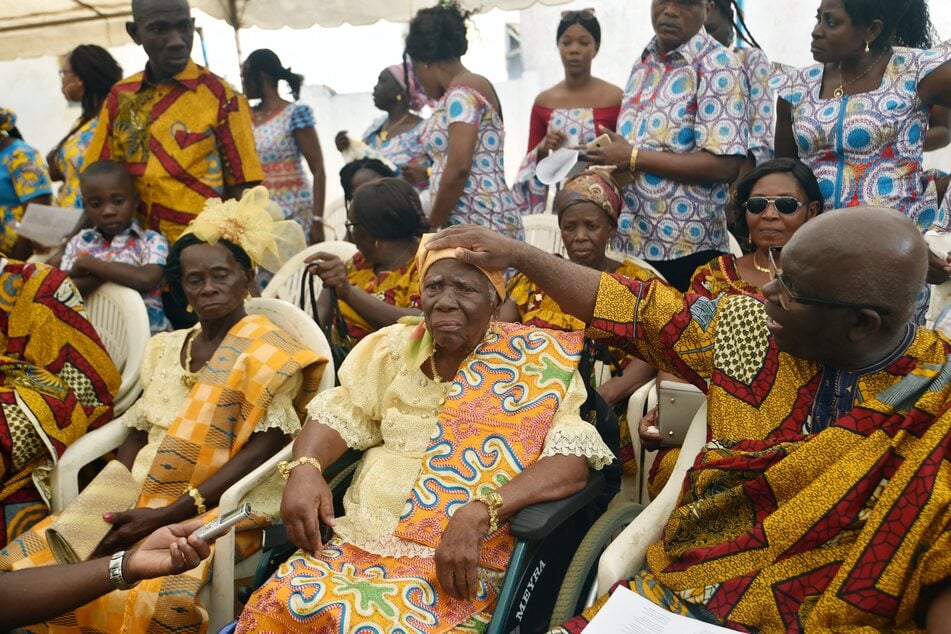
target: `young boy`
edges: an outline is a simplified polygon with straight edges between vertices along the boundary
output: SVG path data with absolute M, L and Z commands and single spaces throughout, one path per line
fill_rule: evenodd
M 82 230 L 68 242 L 59 268 L 66 270 L 84 297 L 108 280 L 141 292 L 147 308 L 152 333 L 167 331 L 170 325 L 164 313 L 160 290 L 160 285 L 169 248 L 167 240 L 157 232 L 142 229 L 132 217 L 138 201 L 133 179 L 122 165 L 108 160 L 101 160 L 86 167 L 80 178 L 80 188 L 86 213 L 95 227 Z

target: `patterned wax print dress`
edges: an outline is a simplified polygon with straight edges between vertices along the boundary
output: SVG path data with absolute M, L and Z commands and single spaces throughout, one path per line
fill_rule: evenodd
M 948 218 L 939 212 L 933 179 L 922 179 L 923 146 L 928 124 L 928 109 L 918 97 L 917 84 L 951 56 L 951 51 L 927 51 L 896 47 L 878 89 L 865 93 L 829 99 L 820 98 L 823 76 L 823 65 L 813 65 L 787 75 L 778 95 L 790 104 L 793 132 L 800 159 L 809 166 L 818 178 L 826 210 L 855 206 L 882 206 L 897 209 L 914 221 L 923 232 L 933 225 L 946 230 Z M 784 80 L 780 77 L 773 80 L 777 85 Z
M 447 219 L 447 224 L 476 224 L 486 226 L 512 238 L 523 239 L 524 232 L 520 213 L 505 180 L 503 149 L 504 132 L 502 119 L 494 108 L 479 92 L 468 86 L 454 86 L 440 99 L 424 130 L 424 143 L 428 153 L 434 162 L 431 182 L 434 200 L 446 166 L 449 142 L 449 126 L 454 123 L 463 123 L 478 126 L 477 140 L 471 163 L 471 171 L 462 194 Z
M 254 127 L 255 144 L 264 172 L 264 186 L 268 188 L 271 200 L 276 201 L 284 210 L 286 219 L 292 219 L 302 226 L 307 237 L 309 235 L 313 214 L 313 188 L 304 173 L 302 157 L 294 132 L 299 129 L 315 126 L 313 111 L 308 105 L 291 103 L 276 115 Z

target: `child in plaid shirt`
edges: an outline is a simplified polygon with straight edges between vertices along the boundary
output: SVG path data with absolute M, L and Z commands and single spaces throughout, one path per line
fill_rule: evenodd
M 80 176 L 80 187 L 85 211 L 95 227 L 80 231 L 67 244 L 60 268 L 68 272 L 82 295 L 86 296 L 108 280 L 141 292 L 147 309 L 152 334 L 170 330 L 170 325 L 164 313 L 160 290 L 164 267 L 169 249 L 168 241 L 160 234 L 151 230 L 143 230 L 132 217 L 137 205 L 137 195 L 132 178 L 122 165 L 104 159 L 88 166 Z

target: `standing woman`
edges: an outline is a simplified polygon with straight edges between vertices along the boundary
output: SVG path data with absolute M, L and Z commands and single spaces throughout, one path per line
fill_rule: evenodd
M 410 24 L 404 53 L 412 59 L 413 68 L 428 96 L 438 100 L 433 114 L 424 127 L 424 145 L 434 162 L 431 182 L 432 200 L 429 222 L 434 230 L 447 225 L 469 223 L 487 226 L 505 235 L 519 239 L 523 237 L 521 216 L 505 180 L 503 153 L 504 132 L 501 105 L 495 89 L 487 79 L 468 70 L 459 59 L 468 49 L 465 22 L 469 15 L 453 0 L 419 11 Z
M 415 75 L 409 62 L 391 65 L 381 71 L 372 94 L 375 106 L 386 113 L 374 121 L 362 136 L 363 143 L 377 155 L 360 156 L 358 152 L 354 152 L 354 144 L 345 131 L 339 132 L 335 138 L 336 147 L 350 161 L 362 158 L 383 158 L 397 168 L 399 175 L 422 191 L 428 187 L 428 169 L 431 164 L 421 143 L 421 137 L 424 121 L 417 113 L 428 104 L 429 100 Z
M 821 0 L 812 37 L 812 54 L 818 64 L 796 71 L 780 91 L 777 112 L 776 155 L 799 158 L 813 170 L 819 181 L 827 210 L 853 206 L 882 206 L 896 209 L 915 221 L 923 232 L 933 225 L 946 228 L 948 218 L 938 215 L 936 192 L 922 179 L 923 148 L 931 104 L 951 106 L 951 68 L 949 52 L 926 51 L 890 45 L 894 36 L 896 42 L 921 41 L 915 32 L 924 33 L 931 29 L 926 0 Z
M 701 0 L 651 0 L 651 17 L 655 35 L 634 65 L 625 92 L 616 134 L 611 133 L 612 142 L 602 148 L 585 151 L 585 161 L 600 165 L 614 165 L 633 174 L 633 182 L 624 188 L 625 202 L 612 250 L 641 257 L 655 267 L 671 285 L 684 292 L 696 267 L 728 249 L 725 208 L 729 198 L 729 185 L 736 179 L 747 156 L 749 131 L 747 104 L 749 93 L 740 60 L 703 30 L 709 3 Z
M 615 130 L 623 92 L 620 88 L 591 74 L 591 65 L 600 48 L 601 28 L 592 8 L 578 11 L 564 11 L 556 31 L 556 41 L 565 75 L 564 80 L 539 94 L 534 102 L 531 114 L 528 147 L 528 153 L 521 164 L 512 193 L 523 214 L 545 213 L 549 188 L 536 178 L 535 172 L 538 162 L 560 147 L 591 143 L 596 138 L 599 126 Z
M 78 180 L 84 166 L 85 153 L 94 135 L 101 106 L 113 85 L 122 78 L 122 69 L 108 51 L 98 45 L 80 45 L 62 58 L 60 72 L 62 93 L 69 103 L 79 102 L 82 108 L 80 116 L 68 133 L 46 156 L 51 180 L 64 182 L 55 198 L 55 205 L 62 207 L 83 207 Z
M 268 49 L 258 49 L 249 55 L 242 68 L 243 83 L 247 98 L 260 100 L 252 109 L 255 143 L 264 171 L 264 184 L 268 189 L 271 199 L 281 205 L 287 219 L 292 219 L 302 226 L 311 243 L 324 241 L 323 215 L 325 192 L 325 174 L 321 150 L 312 109 L 307 105 L 298 103 L 303 77 L 284 67 L 276 54 Z M 295 101 L 289 102 L 278 95 L 278 83 L 281 79 L 288 84 Z M 301 160 L 302 156 L 307 163 L 313 177 L 313 188 L 308 187 Z

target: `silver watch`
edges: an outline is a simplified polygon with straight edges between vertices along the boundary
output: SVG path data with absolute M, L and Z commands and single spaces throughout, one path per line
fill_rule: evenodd
M 128 590 L 134 587 L 137 583 L 130 584 L 125 581 L 123 574 L 123 564 L 126 551 L 122 550 L 113 554 L 110 560 L 108 568 L 109 580 L 116 589 L 121 590 Z

